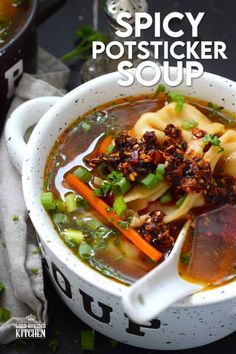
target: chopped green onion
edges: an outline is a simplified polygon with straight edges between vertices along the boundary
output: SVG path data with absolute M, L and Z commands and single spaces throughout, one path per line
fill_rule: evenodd
M 1 307 L 0 308 L 0 322 L 4 322 L 8 321 L 11 317 L 11 313 L 8 309 Z
M 198 127 L 198 122 L 193 119 L 190 120 L 186 121 L 185 121 L 181 124 L 181 128 L 185 130 L 191 130 Z
M 54 196 L 52 192 L 42 192 L 41 195 L 41 202 L 43 206 L 46 210 L 52 210 L 56 209 L 56 202 Z
M 112 191 L 113 191 L 115 195 L 123 195 L 127 192 L 128 192 L 131 186 L 130 184 L 125 177 L 120 178 L 122 179 L 116 181 L 112 183 Z
M 17 215 L 15 213 L 12 217 L 12 219 L 15 223 L 16 222 L 20 220 L 20 217 Z
M 123 196 L 120 196 L 116 198 L 113 204 L 113 208 L 117 215 L 119 216 L 123 215 L 123 213 L 127 210 L 127 206 Z
M 62 212 L 66 212 L 67 210 L 66 203 L 60 200 L 56 200 L 56 209 Z
M 123 174 L 120 172 L 116 170 L 114 170 L 106 177 L 111 180 L 113 181 L 111 182 L 115 182 L 123 178 Z
M 73 173 L 74 176 L 78 178 L 82 181 L 85 182 L 89 182 L 92 178 L 92 173 L 85 168 L 86 167 L 79 166 Z
M 184 252 L 186 253 L 183 253 L 180 255 L 180 259 L 181 263 L 186 264 L 184 265 L 189 265 L 191 258 L 191 253 L 189 252 Z
M 86 242 L 82 242 L 79 247 L 79 254 L 82 259 L 87 260 L 89 259 L 93 251 L 92 247 L 87 243 Z
M 90 351 L 94 351 L 95 347 L 94 332 L 91 330 L 82 330 L 81 333 L 81 349 L 84 350 Z
M 0 283 L 0 295 L 5 289 L 5 285 L 2 283 Z
M 66 199 L 66 205 L 68 213 L 74 212 L 74 211 L 78 209 L 78 207 L 76 201 L 76 195 L 73 193 L 71 193 L 67 195 L 65 199 Z
M 91 125 L 88 123 L 84 121 L 81 126 L 84 132 L 86 133 L 91 129 Z
M 109 192 L 110 192 L 111 188 L 111 182 L 110 182 L 106 180 L 104 180 L 100 186 L 99 188 L 95 189 L 95 191 L 94 192 L 96 196 L 101 196 L 106 197 Z
M 141 182 L 146 188 L 150 188 L 150 189 L 154 187 L 155 187 L 156 183 L 157 184 L 159 180 L 157 175 L 153 173 L 149 173 L 148 175 L 141 180 Z
M 36 268 L 32 268 L 31 271 L 33 275 L 37 275 L 39 270 Z
M 89 231 L 95 231 L 98 227 L 102 226 L 102 224 L 98 219 L 89 217 L 85 217 L 83 218 L 77 218 L 75 219 L 76 223 L 77 224 L 79 228 Z
M 112 151 L 114 147 L 113 143 L 112 145 L 111 143 L 107 148 L 106 150 L 106 154 L 109 155 Z
M 165 170 L 165 164 L 159 164 L 156 169 L 156 176 L 158 177 L 158 181 L 163 181 L 165 177 L 164 178 Z
M 54 353 L 57 351 L 58 345 L 58 341 L 56 339 L 52 339 L 48 341 L 47 346 L 49 350 L 53 353 Z
M 222 153 L 224 152 L 224 148 L 221 146 L 221 142 L 219 138 L 216 135 L 208 134 L 204 136 L 203 141 L 204 142 L 209 143 L 213 146 L 218 146 L 219 148 L 218 153 Z
M 172 197 L 170 192 L 167 193 L 165 193 L 162 197 L 161 195 L 160 202 L 163 204 L 168 203 L 172 201 Z
M 102 238 L 110 234 L 111 232 L 112 234 L 112 230 L 106 226 L 99 226 L 96 230 L 94 234 L 95 238 Z
M 160 84 L 157 88 L 155 92 L 155 96 L 159 95 L 160 93 L 164 93 L 166 90 L 165 86 L 162 84 Z
M 218 116 L 218 115 L 224 108 L 224 107 L 217 105 L 211 102 L 208 102 L 208 108 L 210 108 L 212 110 L 210 114 L 210 117 Z
M 53 214 L 53 217 L 52 217 L 55 224 L 64 224 L 69 223 L 69 219 L 68 215 L 61 213 L 57 213 Z
M 184 96 L 183 96 L 177 92 L 170 92 L 169 94 L 168 92 L 168 97 L 170 102 L 176 102 L 176 104 L 175 111 L 179 113 L 180 112 L 182 111 L 185 100 Z
M 187 194 L 178 199 L 178 202 L 177 200 L 176 205 L 178 208 L 181 207 L 182 203 L 183 204 L 187 197 Z
M 89 205 L 88 204 L 87 200 L 85 200 L 82 196 L 78 195 L 76 198 L 76 201 L 79 206 L 85 208 Z
M 84 239 L 84 234 L 79 230 L 67 229 L 62 232 L 62 233 L 66 241 L 71 242 L 72 242 L 77 245 L 81 244 L 82 243 Z
M 36 246 L 32 252 L 32 254 L 36 255 L 37 254 L 41 254 L 42 252 L 41 253 L 41 248 L 38 246 Z

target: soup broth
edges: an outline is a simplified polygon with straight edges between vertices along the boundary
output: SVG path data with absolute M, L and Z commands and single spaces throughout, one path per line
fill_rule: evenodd
M 190 233 L 204 233 L 198 229 L 202 215 L 212 210 L 217 210 L 227 203 L 231 207 L 236 201 L 236 186 L 234 170 L 227 174 L 230 168 L 230 160 L 236 135 L 234 117 L 217 106 L 203 101 L 185 97 L 170 103 L 170 98 L 167 93 L 162 92 L 155 95 L 123 98 L 97 108 L 81 117 L 59 137 L 48 158 L 45 170 L 42 203 L 48 211 L 57 231 L 62 239 L 80 260 L 112 279 L 128 284 L 140 278 L 164 260 L 168 256 L 181 229 L 187 220 L 192 219 L 191 231 L 187 237 L 180 260 L 179 271 L 183 277 L 212 286 L 216 286 L 233 279 L 235 272 L 236 253 L 224 252 L 223 257 L 231 257 L 223 273 L 218 268 L 214 268 L 214 277 L 204 277 L 202 273 L 197 274 L 190 266 L 197 256 L 196 248 Z M 207 244 L 206 237 L 200 237 L 204 240 L 199 247 L 210 249 L 212 254 L 217 252 L 217 241 Z M 235 237 L 228 240 L 227 248 L 235 248 Z M 167 123 L 169 110 L 174 109 L 175 118 Z M 70 184 L 73 178 L 79 181 L 80 192 L 74 188 L 77 182 Z M 208 189 L 204 175 L 213 181 Z M 207 232 L 215 228 L 213 220 L 207 227 Z M 231 189 L 222 185 L 226 178 Z M 202 120 L 210 132 L 201 128 Z M 222 137 L 232 134 L 225 143 Z M 186 113 L 188 119 L 183 118 L 186 110 L 191 110 Z M 162 124 L 161 128 L 156 126 L 157 121 Z M 222 179 L 222 184 L 217 180 L 220 175 Z M 197 115 L 195 120 L 191 112 Z M 235 207 L 231 211 L 235 216 Z M 182 110 L 177 110 L 179 103 Z M 197 173 L 203 173 L 198 178 Z M 74 176 L 70 180 L 67 176 Z
M 1 0 L 0 3 L 0 48 L 10 41 L 24 24 L 28 15 L 29 11 L 30 0 Z

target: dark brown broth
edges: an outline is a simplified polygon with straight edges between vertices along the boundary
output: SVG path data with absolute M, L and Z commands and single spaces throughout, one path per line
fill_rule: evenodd
M 23 0 L 23 2 L 17 6 L 12 4 L 11 0 L 1 0 L 0 5 L 0 47 L 4 46 L 8 42 L 17 34 L 20 29 L 24 24 L 29 13 L 30 0 Z

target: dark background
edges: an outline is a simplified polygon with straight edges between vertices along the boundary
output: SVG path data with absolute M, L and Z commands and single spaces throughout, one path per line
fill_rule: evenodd
M 172 11 L 178 11 L 182 12 L 189 11 L 196 15 L 200 10 L 206 12 L 205 16 L 200 26 L 199 40 L 220 40 L 226 42 L 228 60 L 205 60 L 203 63 L 205 70 L 231 79 L 236 81 L 236 0 L 199 0 L 195 1 L 181 0 L 149 0 L 149 13 L 160 12 L 164 15 Z M 78 354 L 82 353 L 80 342 L 80 331 L 88 327 L 83 323 L 70 312 L 61 301 L 52 287 L 46 275 L 46 292 L 49 302 L 49 312 L 50 322 L 47 332 L 47 340 L 32 343 L 31 341 L 16 343 L 0 348 L 1 354 L 14 354 L 18 352 L 29 354 L 34 353 L 38 354 L 51 353 L 48 347 L 50 339 L 58 341 L 58 347 L 56 352 L 59 354 Z M 59 57 L 73 49 L 75 42 L 74 30 L 82 25 L 92 25 L 92 0 L 67 0 L 66 5 L 57 13 L 40 26 L 38 32 L 39 44 L 53 54 Z M 98 333 L 95 334 L 95 342 L 96 344 L 94 353 L 98 354 L 107 352 L 113 354 L 134 354 L 169 353 L 178 354 L 182 353 L 191 354 L 220 354 L 224 353 L 231 354 L 236 354 L 236 331 L 235 333 L 220 341 L 204 347 L 183 351 L 166 352 L 146 350 L 130 347 L 124 344 L 120 344 L 112 350 L 110 340 Z M 79 83 L 78 64 L 71 65 L 72 73 L 68 89 L 75 87 Z M 101 6 L 99 17 L 99 29 L 105 31 L 107 28 L 106 19 Z M 190 25 L 184 21 L 183 26 L 185 33 L 184 39 L 190 39 Z M 152 29 L 146 34 L 146 38 L 150 40 L 154 39 Z M 177 29 L 181 24 L 177 22 L 172 24 Z M 164 35 L 161 40 L 168 40 Z

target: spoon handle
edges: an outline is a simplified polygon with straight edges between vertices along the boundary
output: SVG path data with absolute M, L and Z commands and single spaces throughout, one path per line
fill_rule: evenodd
M 166 267 L 161 264 L 159 267 L 158 278 L 152 276 L 152 271 L 128 289 L 126 294 L 123 298 L 123 305 L 127 314 L 133 322 L 142 323 L 152 319 L 172 304 L 188 295 L 192 294 L 202 288 L 202 286 L 187 282 L 181 278 L 179 276 L 172 266 Z
M 192 294 L 202 289 L 202 285 L 200 285 L 188 282 L 179 276 L 178 269 L 178 260 L 186 234 L 190 225 L 190 221 L 188 221 L 181 230 L 173 249 L 169 257 L 150 272 L 140 279 L 129 288 L 122 298 L 123 306 L 127 314 L 134 322 L 141 323 L 152 319 L 178 300 L 183 298 L 188 295 Z

